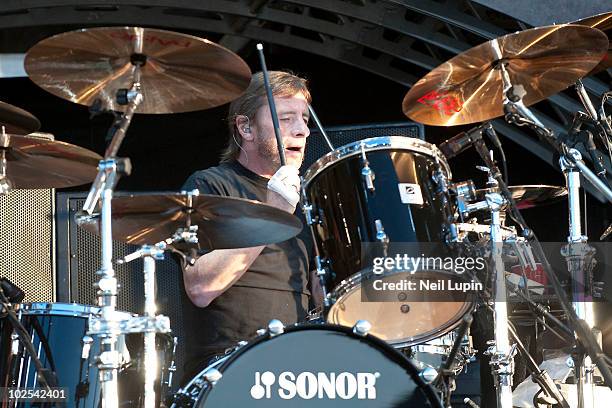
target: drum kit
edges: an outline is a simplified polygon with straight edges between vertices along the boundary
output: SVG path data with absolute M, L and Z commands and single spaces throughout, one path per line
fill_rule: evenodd
M 532 231 L 527 227 L 519 211 L 569 197 L 571 235 L 563 252 L 574 280 L 588 283 L 593 252 L 581 230 L 578 194 L 581 173 L 612 202 L 600 154 L 587 146 L 598 174 L 589 171 L 576 147 L 589 124 L 609 149 L 612 129 L 604 110 L 595 109 L 579 80 L 609 67 L 611 12 L 570 24 L 536 28 L 503 36 L 463 52 L 427 74 L 408 91 L 401 106 L 408 117 L 423 124 L 448 126 L 484 122 L 438 146 L 420 140 L 392 136 L 371 138 L 334 148 L 315 119 L 331 150 L 303 173 L 301 207 L 315 244 L 316 271 L 323 293 L 323 307 L 310 321 L 287 327 L 274 319 L 250 341 L 241 342 L 164 401 L 172 385 L 175 341 L 170 337 L 170 319 L 155 312 L 155 262 L 167 251 L 197 245 L 208 250 L 257 246 L 288 240 L 299 232 L 302 224 L 293 216 L 256 201 L 186 192 L 146 194 L 112 197 L 119 178 L 130 174 L 130 160 L 116 156 L 134 114 L 161 114 L 207 109 L 234 100 L 248 87 L 251 72 L 242 59 L 223 47 L 197 37 L 162 30 L 133 27 L 89 28 L 57 35 L 37 43 L 28 53 L 24 64 L 31 79 L 48 92 L 93 109 L 121 112 L 109 133 L 113 136 L 103 157 L 82 148 L 45 137 L 36 118 L 20 109 L 0 102 L 0 194 L 10 194 L 11 188 L 59 188 L 94 182 L 77 223 L 102 237 L 97 307 L 56 303 L 23 303 L 10 282 L 3 280 L 1 295 L 4 319 L 0 319 L 0 378 L 2 387 L 63 389 L 70 406 L 172 406 L 179 407 L 296 405 L 301 406 L 449 406 L 455 377 L 476 355 L 468 336 L 474 310 L 479 306 L 494 310 L 494 334 L 488 350 L 500 408 L 512 407 L 513 360 L 517 347 L 525 359 L 531 360 L 508 320 L 506 292 L 516 286 L 508 283 L 504 262 L 509 245 L 524 271 L 542 264 L 547 273 L 551 270 Z M 501 145 L 489 120 L 503 116 L 509 123 L 530 128 L 559 152 L 567 186 L 508 186 L 485 142 L 485 134 L 497 148 Z M 570 327 L 563 328 L 577 338 L 575 373 L 580 407 L 593 407 L 595 363 L 608 384 L 612 384 L 600 347 L 593 339 L 592 299 L 576 286 L 569 306 L 559 280 L 550 272 L 548 277 L 568 317 Z M 118 284 L 113 268 L 112 240 L 141 245 L 139 250 L 118 262 L 144 259 L 145 309 L 141 316 L 115 310 Z M 578 116 L 568 136 L 553 135 L 527 107 L 573 85 L 588 111 Z M 425 262 L 434 255 L 452 259 L 459 254 L 486 257 L 486 266 L 472 275 L 438 265 L 408 269 L 396 266 L 376 270 L 376 259 L 392 260 L 407 252 Z M 447 159 L 472 146 L 481 154 L 488 177 L 487 187 L 477 189 L 472 181 L 454 182 Z M 479 290 L 454 293 L 393 291 L 391 300 L 374 292 L 377 284 L 411 285 L 415 277 Z M 568 406 L 551 379 L 533 363 L 533 377 L 544 391 L 541 399 Z M 23 402 L 3 400 L 3 406 L 30 406 Z M 506 214 L 516 225 L 505 225 Z

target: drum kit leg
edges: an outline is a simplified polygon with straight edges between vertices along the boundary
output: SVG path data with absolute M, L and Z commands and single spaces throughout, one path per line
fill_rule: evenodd
M 513 248 L 523 269 L 536 270 L 541 263 L 568 318 L 569 328 L 534 301 L 535 308 L 561 325 L 562 332 L 576 338 L 574 365 L 579 408 L 595 407 L 595 365 L 609 386 L 612 376 L 593 332 L 594 321 L 590 283 L 595 252 L 582 232 L 579 194 L 581 174 L 612 203 L 603 160 L 591 135 L 578 137 L 582 125 L 591 125 L 609 149 L 612 132 L 605 110 L 596 111 L 580 79 L 606 66 L 601 63 L 609 53 L 609 38 L 597 28 L 609 30 L 610 13 L 570 24 L 531 29 L 497 38 L 454 57 L 419 80 L 405 96 L 402 110 L 411 119 L 430 125 L 483 124 L 437 146 L 418 140 L 392 136 L 367 139 L 336 148 L 325 137 L 330 150 L 303 174 L 302 208 L 315 243 L 317 275 L 323 290 L 323 310 L 311 322 L 288 327 L 274 320 L 252 341 L 239 343 L 236 348 L 205 369 L 172 397 L 172 406 L 270 406 L 279 401 L 299 401 L 303 404 L 369 406 L 376 400 L 383 406 L 449 406 L 456 376 L 475 355 L 467 336 L 478 303 L 494 311 L 494 336 L 487 349 L 499 407 L 512 408 L 514 357 L 518 350 L 549 402 L 564 407 L 570 406 L 553 381 L 530 356 L 509 319 L 508 293 L 524 294 L 527 279 L 524 272 L 519 285 L 510 284 L 505 266 L 508 246 Z M 78 221 L 80 226 L 102 236 L 102 251 L 97 289 L 98 307 L 75 310 L 56 304 L 20 304 L 9 285 L 3 282 L 2 304 L 11 325 L 11 366 L 1 376 L 7 385 L 20 386 L 26 349 L 41 387 L 68 387 L 54 370 L 44 367 L 34 346 L 51 350 L 56 334 L 33 338 L 39 324 L 58 325 L 60 317 L 81 316 L 79 375 L 71 386 L 77 399 L 107 408 L 123 405 L 120 374 L 126 360 L 125 339 L 142 332 L 144 370 L 141 406 L 154 407 L 163 399 L 156 391 L 160 369 L 156 339 L 171 332 L 169 318 L 157 314 L 155 298 L 155 263 L 166 251 L 195 246 L 207 250 L 255 246 L 283 241 L 297 234 L 301 227 L 296 218 L 271 207 L 246 200 L 187 192 L 121 196 L 114 193 L 119 178 L 131 172 L 129 159 L 116 157 L 134 114 L 183 112 L 218 106 L 235 98 L 247 87 L 251 74 L 245 63 L 230 51 L 200 38 L 161 30 L 118 27 L 82 29 L 45 39 L 27 52 L 26 69 L 33 81 L 50 92 L 75 103 L 123 112 L 115 125 L 104 158 L 79 147 L 29 135 L 41 125 L 31 115 L 9 105 L 0 105 L 0 112 L 11 112 L 0 134 L 0 193 L 8 194 L 11 188 L 65 187 L 94 181 Z M 566 179 L 566 189 L 543 186 L 508 186 L 485 142 L 485 134 L 498 149 L 502 146 L 489 120 L 502 116 L 511 124 L 528 127 L 560 153 L 560 164 Z M 526 224 L 519 209 L 556 200 L 567 193 L 569 204 L 569 236 L 563 254 L 574 283 L 571 305 L 532 230 Z M 141 317 L 115 310 L 119 283 L 113 268 L 113 238 L 142 247 L 119 262 L 144 260 L 145 308 Z M 573 84 L 588 113 L 578 115 L 568 138 L 553 134 L 528 107 Z M 486 189 L 476 190 L 473 181 L 454 182 L 447 159 L 474 145 L 490 178 Z M 459 273 L 458 254 L 486 254 L 487 263 Z M 582 140 L 594 160 L 597 175 L 590 170 L 575 145 Z M 446 357 L 434 367 L 419 360 L 419 353 Z M 97 395 L 90 390 L 95 381 L 83 367 L 95 367 Z M 37 179 L 30 176 L 51 168 L 60 169 Z M 311 115 L 324 136 L 324 129 L 311 106 Z M 436 262 L 436 258 L 453 260 L 451 268 Z M 416 284 L 435 289 L 410 292 Z M 506 226 L 506 213 L 517 225 Z M 306 354 L 295 353 L 296 345 Z M 488 224 L 477 220 L 488 216 Z

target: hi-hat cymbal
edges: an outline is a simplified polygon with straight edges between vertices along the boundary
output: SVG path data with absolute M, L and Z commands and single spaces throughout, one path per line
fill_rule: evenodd
M 607 53 L 604 57 L 587 75 L 592 75 L 612 67 L 612 12 L 608 12 L 585 18 L 572 23 L 570 24 L 582 25 L 598 29 L 605 33 L 607 35 L 609 42 Z
M 247 65 L 239 56 L 222 46 L 194 36 L 156 29 L 133 27 L 101 27 L 84 29 L 59 34 L 43 40 L 31 48 L 26 55 L 25 68 L 31 80 L 44 89 L 66 100 L 89 106 L 98 98 L 110 109 L 124 112 L 125 106 L 116 104 L 116 93 L 118 89 L 131 88 L 135 64 L 141 64 L 141 88 L 144 98 L 136 113 L 173 113 L 207 109 L 227 103 L 241 95 L 250 83 L 251 73 Z
M 554 203 L 560 200 L 567 195 L 567 189 L 561 186 L 541 185 L 517 185 L 508 187 L 519 209 L 526 209 Z M 478 200 L 484 200 L 484 195 L 491 190 L 487 189 L 478 189 L 476 192 L 476 196 Z
M 504 62 L 513 86 L 522 86 L 524 90 L 523 102 L 527 107 L 568 87 L 589 72 L 600 62 L 608 48 L 608 39 L 603 32 L 586 26 L 565 24 L 536 28 L 503 36 L 472 48 L 458 55 L 439 66 L 418 81 L 405 96 L 402 106 L 404 114 L 415 121 L 430 125 L 459 125 L 485 121 L 503 115 L 503 82 L 499 65 Z
M 6 160 L 5 181 L 8 180 L 12 188 L 22 188 L 26 189 L 39 188 L 58 188 L 82 185 L 94 180 L 97 173 L 97 166 L 101 156 L 87 149 L 60 141 L 56 141 L 46 138 L 30 135 L 26 136 L 6 134 L 0 134 L 0 161 Z
M 37 131 L 41 125 L 38 119 L 27 111 L 4 102 L 0 101 L 0 126 L 4 126 L 6 133 L 20 135 L 25 135 Z
M 156 193 L 148 194 L 115 195 L 112 202 L 113 239 L 136 245 L 154 244 L 172 236 L 178 228 L 184 228 L 188 225 L 197 225 L 200 249 L 217 249 L 251 247 L 284 241 L 293 237 L 301 231 L 302 225 L 298 218 L 274 207 L 255 201 L 239 198 L 210 195 L 193 195 L 185 193 Z M 99 217 L 80 216 L 78 220 L 80 226 L 91 232 L 99 234 Z

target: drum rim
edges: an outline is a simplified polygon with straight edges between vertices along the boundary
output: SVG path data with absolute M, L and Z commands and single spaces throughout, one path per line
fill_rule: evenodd
M 412 337 L 395 340 L 381 340 L 393 348 L 399 349 L 413 346 L 427 342 L 447 334 L 459 326 L 462 317 L 470 310 L 475 308 L 477 303 L 477 299 L 465 300 L 461 308 L 460 308 L 456 319 L 451 319 L 445 324 L 439 327 L 437 331 L 418 337 Z M 373 276 L 385 276 L 392 275 L 399 272 L 388 273 L 381 275 L 375 274 L 371 271 L 364 270 L 356 273 L 351 276 L 337 285 L 329 295 L 333 302 L 327 314 L 326 323 L 332 325 L 337 325 L 341 327 L 349 327 L 347 326 L 342 326 L 337 323 L 327 321 L 328 317 L 332 315 L 332 311 L 335 305 L 360 288 L 363 274 L 366 280 Z M 438 270 L 431 270 L 434 271 L 447 273 L 448 271 Z
M 201 378 L 207 370 L 214 368 L 223 374 L 226 369 L 241 355 L 258 344 L 265 341 L 280 337 L 288 333 L 309 330 L 317 330 L 324 331 L 329 330 L 343 333 L 354 339 L 359 340 L 367 339 L 371 343 L 377 345 L 380 349 L 384 350 L 393 361 L 399 364 L 404 368 L 409 367 L 407 371 L 410 376 L 429 399 L 432 408 L 442 407 L 440 401 L 431 385 L 425 382 L 419 375 L 417 367 L 404 355 L 390 344 L 375 336 L 368 334 L 362 336 L 355 333 L 351 327 L 343 326 L 326 322 L 313 324 L 306 323 L 296 324 L 285 327 L 283 333 L 276 335 L 271 335 L 267 330 L 265 334 L 258 336 L 247 343 L 247 344 L 236 349 L 216 362 L 204 368 L 197 373 L 185 387 L 178 390 L 177 394 L 183 390 L 193 386 L 197 380 Z M 210 387 L 201 390 L 195 402 L 196 405 L 206 400 L 209 393 L 215 387 Z M 440 404 L 436 406 L 434 402 Z
M 359 140 L 342 146 L 318 158 L 305 172 L 303 178 L 305 188 L 323 171 L 337 162 L 361 153 L 361 145 L 364 144 L 365 152 L 372 151 L 394 149 L 403 149 L 426 155 L 434 159 L 442 165 L 448 179 L 452 179 L 452 175 L 450 167 L 445 157 L 439 149 L 435 145 L 416 138 L 410 138 L 402 136 L 381 136 Z
M 74 303 L 52 302 L 28 302 L 28 303 L 15 304 L 16 312 L 25 315 L 47 315 L 64 316 L 83 317 L 87 318 L 92 316 L 99 315 L 101 308 L 97 306 L 84 304 Z M 116 312 L 127 317 L 135 315 L 133 313 L 117 310 Z

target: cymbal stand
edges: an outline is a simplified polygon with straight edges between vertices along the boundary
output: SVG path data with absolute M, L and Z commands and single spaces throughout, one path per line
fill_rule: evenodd
M 155 260 L 164 260 L 164 253 L 170 245 L 179 242 L 198 243 L 197 234 L 198 225 L 189 227 L 185 230 L 180 229 L 170 238 L 153 245 L 143 245 L 136 251 L 117 261 L 120 264 L 128 263 L 137 259 L 143 258 L 144 291 L 145 299 L 144 317 L 132 317 L 128 320 L 136 324 L 131 332 L 144 332 L 144 363 L 145 371 L 144 394 L 144 408 L 154 408 L 156 399 L 154 386 L 158 369 L 158 365 L 155 341 L 157 333 L 170 333 L 170 324 L 168 316 L 156 315 L 157 307 L 155 299 L 155 269 Z
M 508 316 L 506 296 L 506 280 L 502 252 L 504 239 L 502 234 L 500 212 L 505 203 L 505 199 L 498 193 L 486 193 L 485 198 L 491 214 L 490 234 L 491 246 L 491 256 L 493 268 L 495 286 L 494 297 L 494 323 L 495 337 L 494 344 L 486 351 L 491 357 L 490 364 L 495 381 L 496 379 L 497 403 L 499 408 L 512 408 L 512 378 L 514 370 L 513 356 L 516 348 L 510 346 L 508 330 Z
M 512 408 L 512 378 L 514 370 L 514 364 L 513 357 L 516 351 L 515 345 L 510 346 L 506 286 L 506 279 L 502 254 L 504 240 L 513 238 L 502 227 L 501 217 L 500 213 L 506 202 L 505 198 L 498 192 L 490 192 L 485 194 L 485 200 L 468 204 L 465 209 L 465 214 L 475 211 L 489 209 L 491 216 L 489 232 L 491 247 L 491 266 L 494 285 L 492 296 L 494 315 L 494 340 L 490 342 L 490 346 L 484 353 L 491 356 L 490 363 L 493 376 L 496 383 L 497 403 L 497 408 Z M 490 187 L 497 186 L 498 182 L 493 174 L 499 172 L 491 166 L 489 170 L 488 184 Z M 488 161 L 493 161 L 489 157 L 483 141 L 475 143 L 476 148 L 487 156 Z
M 134 57 L 133 62 L 133 83 L 129 90 L 125 89 L 117 91 L 117 101 L 128 106 L 118 123 L 112 139 L 98 167 L 99 172 L 93 183 L 83 208 L 85 212 L 91 215 L 101 201 L 100 233 L 101 237 L 101 266 L 97 274 L 101 276 L 97 286 L 97 298 L 101 311 L 100 315 L 89 318 L 89 326 L 88 335 L 99 335 L 101 340 L 100 354 L 97 358 L 102 396 L 102 408 L 118 408 L 118 393 L 117 374 L 120 360 L 117 345 L 118 336 L 129 331 L 130 322 L 121 319 L 116 310 L 116 301 L 118 286 L 112 263 L 112 224 L 111 203 L 114 189 L 120 177 L 125 174 L 129 175 L 132 167 L 128 159 L 118 159 L 116 155 L 124 138 L 133 116 L 143 99 L 140 83 L 140 67 L 146 62 Z M 139 34 L 135 36 L 135 50 L 142 50 L 143 33 L 141 30 Z
M 590 288 L 583 285 L 592 281 L 590 262 L 594 253 L 593 248 L 587 245 L 587 237 L 582 235 L 580 206 L 579 201 L 580 173 L 588 180 L 612 203 L 612 192 L 584 163 L 578 150 L 571 148 L 555 138 L 552 131 L 546 128 L 530 110 L 526 108 L 522 102 L 522 86 L 512 84 L 504 63 L 502 60 L 498 65 L 504 84 L 504 109 L 506 120 L 519 126 L 528 126 L 537 131 L 538 135 L 561 153 L 560 165 L 566 177 L 569 205 L 569 230 L 568 243 L 562 251 L 572 278 L 572 310 L 566 310 L 577 336 L 587 350 L 588 355 L 583 351 L 576 353 L 574 357 L 577 386 L 578 408 L 593 408 L 594 400 L 593 365 L 591 357 L 595 358 L 608 384 L 612 375 L 601 359 L 601 348 L 593 341 L 592 330 L 594 324 Z M 564 308 L 566 308 L 562 291 L 555 276 L 549 276 Z M 535 249 L 541 250 L 536 241 Z

